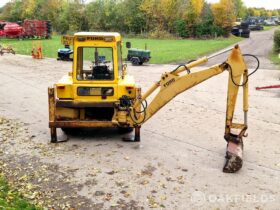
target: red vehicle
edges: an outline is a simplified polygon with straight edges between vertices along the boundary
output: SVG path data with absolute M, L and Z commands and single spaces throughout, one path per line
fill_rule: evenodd
M 1 30 L 0 28 L 0 37 L 5 36 L 4 30 Z
M 6 23 L 4 27 L 3 26 L 5 36 L 11 38 L 19 38 L 22 34 L 24 32 L 23 28 L 16 23 Z
M 49 21 L 41 20 L 23 20 L 25 21 L 21 24 L 10 22 L 0 21 L 0 36 L 8 38 L 47 38 L 45 39 L 51 38 L 51 32 L 52 32 L 51 28 L 51 24 Z

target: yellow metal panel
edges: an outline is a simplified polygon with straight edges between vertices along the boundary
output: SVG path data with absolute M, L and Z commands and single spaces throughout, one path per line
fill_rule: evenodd
M 119 111 L 117 114 L 117 119 L 119 123 L 126 123 L 127 121 L 127 112 L 125 111 Z
M 218 74 L 224 71 L 225 70 L 221 67 L 219 66 L 215 66 L 208 69 L 202 71 L 189 74 L 182 76 L 178 76 L 168 73 L 162 76 L 162 80 L 160 82 L 160 90 L 159 92 L 152 101 L 149 105 L 146 111 L 146 120 L 147 120 L 153 115 L 161 108 L 165 105 L 173 98 L 180 93 L 212 77 L 213 76 Z M 156 88 L 156 85 L 152 86 Z
M 73 99 L 74 95 L 73 92 L 72 85 L 68 85 L 58 84 L 57 83 L 56 88 L 57 97 L 61 99 L 63 98 L 68 99 Z
M 114 41 L 121 41 L 121 35 L 119 33 L 115 32 L 79 32 L 74 34 L 75 37 L 113 37 Z
M 60 107 L 56 107 L 56 118 L 57 120 L 62 119 L 78 119 L 79 114 L 79 110 L 77 109 L 68 108 Z
M 119 99 L 118 94 L 118 85 L 116 84 L 102 84 L 104 83 L 96 84 L 90 83 L 84 84 L 84 83 L 82 84 L 74 84 L 73 86 L 74 100 L 77 100 L 82 102 L 89 101 L 103 101 L 101 102 L 109 101 L 107 102 L 115 101 Z M 112 87 L 114 90 L 114 95 L 112 96 L 107 96 L 106 99 L 102 99 L 101 96 L 78 96 L 77 93 L 77 88 L 79 87 Z
M 129 75 L 125 75 L 124 78 L 120 78 L 119 80 L 118 87 L 118 98 L 119 98 L 124 95 L 126 95 L 132 98 L 135 98 L 136 93 L 135 92 L 135 82 L 133 77 Z M 130 88 L 132 89 L 129 89 Z
M 56 88 L 56 93 L 58 98 L 63 98 L 72 99 L 74 97 L 73 92 L 72 83 L 73 85 L 72 77 L 67 75 L 65 75 L 59 80 L 55 86 Z
M 185 68 L 190 69 L 196 66 L 201 65 L 207 62 L 208 60 L 208 58 L 206 57 L 202 57 L 204 58 L 201 58 L 192 62 L 187 64 L 184 66 L 179 67 L 174 73 L 177 74 L 186 70 L 187 69 Z
M 243 124 L 236 123 L 232 123 L 231 128 L 240 129 L 244 129 L 244 127 L 247 127 Z
M 230 67 L 229 69 L 228 90 L 227 101 L 226 122 L 226 133 L 230 133 L 230 128 L 232 124 L 236 102 L 237 97 L 239 88 L 240 87 L 236 85 L 240 85 L 242 77 L 244 74 L 247 68 L 243 58 L 240 50 L 238 46 L 232 50 L 232 51 L 227 61 Z M 245 95 L 243 99 L 246 104 L 243 108 L 247 109 L 248 100 L 247 102 L 248 94 L 245 86 Z M 245 80 L 243 77 L 243 82 L 246 81 L 246 77 Z

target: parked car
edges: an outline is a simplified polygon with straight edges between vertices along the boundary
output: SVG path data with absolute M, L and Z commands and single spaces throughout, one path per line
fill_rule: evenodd
M 257 31 L 264 30 L 264 27 L 262 25 L 258 24 L 251 24 L 253 25 L 249 25 L 249 29 L 252 31 Z
M 270 20 L 264 20 L 264 25 L 269 26 L 275 26 L 278 25 L 274 22 L 276 21 Z
M 250 34 L 249 23 L 245 22 L 243 22 L 239 25 L 237 25 L 232 28 L 231 32 L 233 35 L 241 37 L 248 38 L 250 37 Z

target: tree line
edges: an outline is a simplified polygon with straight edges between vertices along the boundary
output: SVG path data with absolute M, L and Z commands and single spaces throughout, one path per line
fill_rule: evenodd
M 210 4 L 203 0 L 97 0 L 87 3 L 83 0 L 12 0 L 0 9 L 0 20 L 13 21 L 21 21 L 25 19 L 46 19 L 51 21 L 54 30 L 62 34 L 80 31 L 117 31 L 126 34 L 134 34 L 152 37 L 156 38 L 161 37 L 177 36 L 182 37 L 193 37 L 224 36 L 228 35 L 231 27 L 237 17 L 242 18 L 249 16 L 279 16 L 279 10 L 269 10 L 253 8 L 246 8 L 241 0 L 220 0 L 220 2 L 215 4 Z

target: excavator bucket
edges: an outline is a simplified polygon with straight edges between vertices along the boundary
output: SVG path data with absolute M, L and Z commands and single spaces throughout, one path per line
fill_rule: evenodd
M 225 138 L 228 142 L 227 146 L 226 157 L 225 155 L 226 161 L 223 170 L 223 172 L 228 173 L 234 173 L 241 169 L 243 164 L 243 142 L 241 137 L 239 140 L 238 140 L 239 137 L 235 135 L 231 134 L 230 136 L 231 140 L 227 139 L 226 135 Z M 235 141 L 234 143 L 234 139 L 238 141 Z

